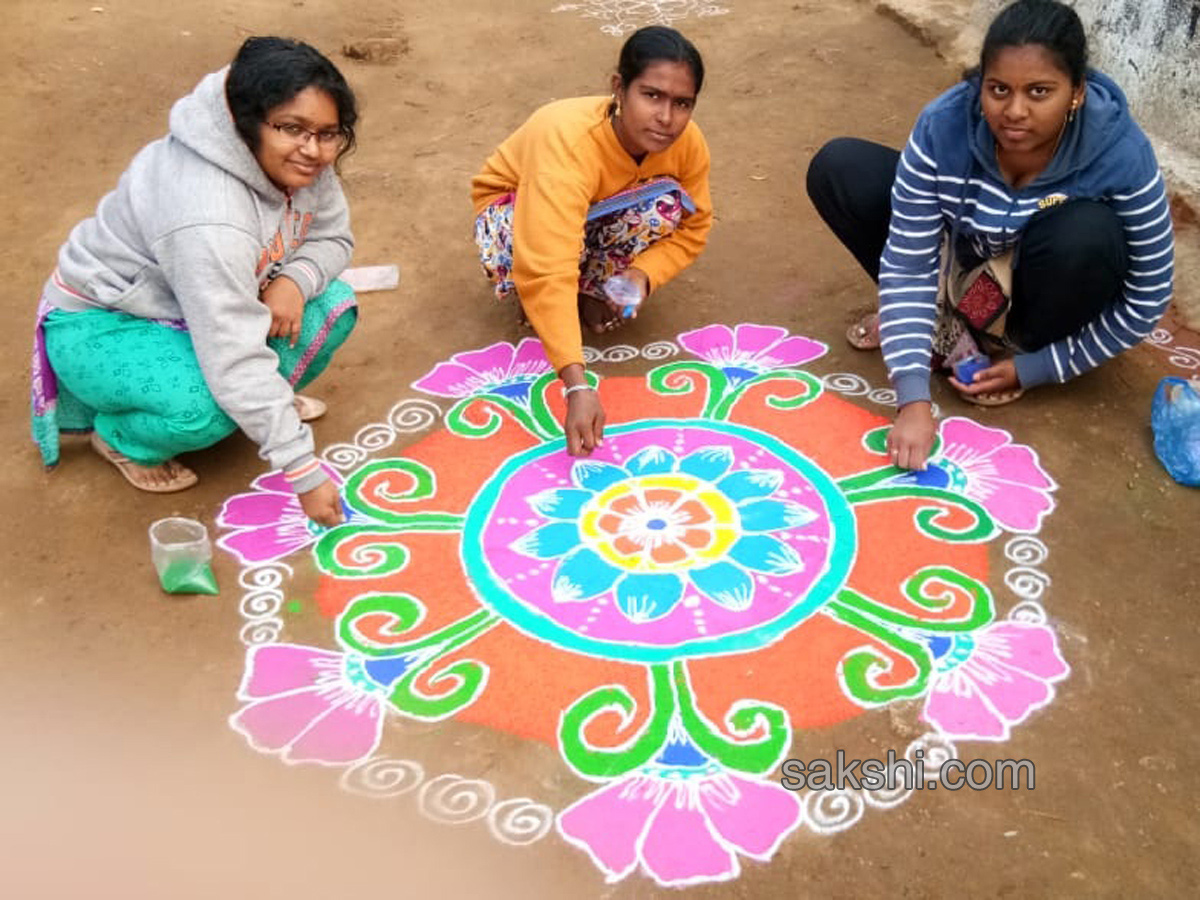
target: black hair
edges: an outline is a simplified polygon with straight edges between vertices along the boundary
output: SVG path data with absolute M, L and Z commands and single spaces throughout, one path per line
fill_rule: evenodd
M 257 152 L 261 142 L 261 128 L 269 111 L 291 100 L 306 88 L 315 87 L 329 95 L 337 107 L 339 128 L 345 136 L 345 143 L 337 155 L 335 165 L 355 147 L 355 129 L 358 113 L 355 95 L 337 68 L 315 48 L 303 42 L 279 37 L 250 37 L 243 43 L 232 63 L 226 81 L 226 98 L 238 133 L 253 153 Z
M 626 88 L 653 63 L 663 61 L 687 64 L 691 70 L 697 96 L 700 92 L 704 78 L 704 66 L 700 53 L 692 43 L 676 30 L 665 26 L 650 26 L 639 29 L 631 34 L 622 47 L 617 66 L 617 72 L 621 79 L 622 85 Z
M 974 71 L 982 74 L 1003 48 L 1031 45 L 1041 46 L 1053 56 L 1059 69 L 1069 76 L 1073 85 L 1077 87 L 1085 80 L 1088 61 L 1087 39 L 1082 22 L 1073 8 L 1055 0 L 1017 0 L 1000 12 L 992 22 L 986 34 L 981 51 L 979 69 Z

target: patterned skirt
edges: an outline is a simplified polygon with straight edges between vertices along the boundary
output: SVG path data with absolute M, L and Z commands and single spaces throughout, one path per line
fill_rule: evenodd
M 603 299 L 603 282 L 629 268 L 638 254 L 676 229 L 683 217 L 695 210 L 694 202 L 678 182 L 670 178 L 659 178 L 620 192 L 589 207 L 585 223 L 583 246 L 580 258 L 579 293 Z M 491 203 L 476 219 L 475 237 L 484 271 L 492 282 L 498 299 L 507 299 L 516 293 L 511 277 L 513 258 L 513 213 L 516 194 L 508 193 Z

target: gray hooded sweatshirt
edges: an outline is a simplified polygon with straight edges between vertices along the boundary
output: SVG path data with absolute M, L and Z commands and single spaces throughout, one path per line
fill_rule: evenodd
M 274 468 L 291 471 L 309 463 L 315 454 L 311 429 L 297 418 L 292 387 L 278 372 L 278 356 L 265 344 L 272 316 L 259 297 L 260 286 L 269 278 L 284 274 L 295 282 L 307 299 L 321 293 L 349 261 L 353 246 L 347 205 L 336 174 L 327 168 L 312 185 L 288 195 L 272 184 L 236 130 L 224 94 L 226 69 L 206 76 L 192 93 L 177 102 L 170 113 L 169 134 L 143 148 L 120 178 L 117 188 L 102 199 L 95 215 L 76 226 L 59 252 L 58 267 L 44 291 L 51 304 L 67 311 L 103 307 L 146 318 L 185 319 L 202 373 L 217 403 L 260 448 L 260 455 Z M 302 493 L 322 483 L 327 476 L 319 469 L 292 485 Z

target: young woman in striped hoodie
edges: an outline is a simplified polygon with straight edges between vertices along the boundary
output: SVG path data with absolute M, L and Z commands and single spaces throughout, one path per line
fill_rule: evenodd
M 898 415 L 888 442 L 893 461 L 904 468 L 923 469 L 936 433 L 931 407 L 930 372 L 981 350 L 994 360 L 979 372 L 949 381 L 964 399 L 984 406 L 1010 402 L 1035 385 L 1070 380 L 1136 345 L 1150 332 L 1170 303 L 1173 275 L 1173 231 L 1163 179 L 1149 141 L 1131 117 L 1124 94 L 1111 79 L 1087 67 L 1086 36 L 1076 12 L 1056 0 L 1017 0 L 995 17 L 984 40 L 979 67 L 923 110 L 902 153 L 858 139 L 840 138 L 824 146 L 811 163 L 806 186 L 818 212 L 879 286 L 879 310 L 849 328 L 847 339 L 859 349 L 881 348 L 897 398 Z

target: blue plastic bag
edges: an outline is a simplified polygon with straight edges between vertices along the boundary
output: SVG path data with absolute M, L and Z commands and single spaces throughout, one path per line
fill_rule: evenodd
M 1155 437 L 1154 444 L 1156 455 L 1172 477 L 1181 484 L 1200 487 L 1200 395 L 1197 391 L 1195 382 L 1172 376 L 1161 379 L 1153 401 L 1151 422 Z

